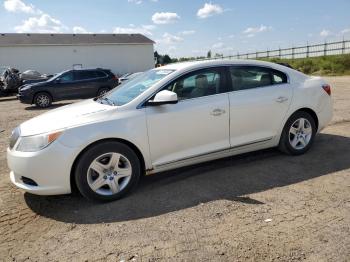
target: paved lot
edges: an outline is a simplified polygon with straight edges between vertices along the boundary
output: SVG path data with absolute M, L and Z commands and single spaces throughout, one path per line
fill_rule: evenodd
M 163 174 L 144 178 L 136 191 L 125 199 L 107 204 L 94 204 L 87 202 L 78 195 L 68 196 L 41 197 L 23 193 L 10 184 L 6 162 L 7 139 L 12 129 L 24 120 L 44 112 L 21 104 L 11 98 L 0 98 L 0 129 L 6 130 L 0 134 L 0 260 L 13 261 L 129 261 L 183 260 L 188 261 L 285 261 L 303 260 L 312 261 L 349 261 L 350 257 L 350 77 L 336 77 L 327 79 L 332 85 L 335 104 L 335 115 L 331 125 L 318 136 L 311 151 L 305 155 L 297 157 L 286 156 L 273 149 L 229 158 Z

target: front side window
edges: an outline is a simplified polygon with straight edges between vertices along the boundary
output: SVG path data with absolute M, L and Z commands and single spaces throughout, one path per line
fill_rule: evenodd
M 104 98 L 110 101 L 115 105 L 120 106 L 130 102 L 165 77 L 175 70 L 161 69 L 153 69 L 140 74 L 131 80 L 125 82 L 113 90 L 103 97 Z
M 211 95 L 220 93 L 221 91 L 222 78 L 221 73 L 219 69 L 209 69 L 205 70 L 202 70 L 191 73 L 183 77 L 181 77 L 165 88 L 168 90 L 177 93 L 178 99 L 181 100 Z
M 230 75 L 231 77 L 233 90 L 242 90 L 255 88 L 268 86 L 278 84 L 287 83 L 287 76 L 283 73 L 279 71 L 273 69 L 261 67 L 253 66 L 239 66 L 235 67 L 230 67 Z
M 59 77 L 61 82 L 64 83 L 68 82 L 72 82 L 74 80 L 74 76 L 72 71 L 68 72 L 67 72 L 63 74 Z

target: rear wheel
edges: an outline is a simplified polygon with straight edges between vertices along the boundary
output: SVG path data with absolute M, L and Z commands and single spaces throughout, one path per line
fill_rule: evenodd
M 103 142 L 92 147 L 82 155 L 78 162 L 75 174 L 76 185 L 83 196 L 91 200 L 106 201 L 110 201 L 120 199 L 137 185 L 141 172 L 140 162 L 137 156 L 133 150 L 124 144 L 117 142 Z
M 34 98 L 34 102 L 36 106 L 41 108 L 45 108 L 49 107 L 52 103 L 52 99 L 50 95 L 47 93 L 41 92 L 43 93 L 40 93 L 36 94 Z
M 108 92 L 109 90 L 109 88 L 100 88 L 98 91 L 97 95 L 98 97 L 102 96 Z
M 281 137 L 279 145 L 279 149 L 283 152 L 292 155 L 299 155 L 304 153 L 309 150 L 312 145 L 316 132 L 316 127 L 315 122 L 311 115 L 305 112 L 301 111 L 297 112 L 290 117 L 284 127 Z

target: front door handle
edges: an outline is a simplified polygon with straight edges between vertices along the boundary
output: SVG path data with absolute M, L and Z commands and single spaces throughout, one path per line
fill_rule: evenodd
M 210 114 L 213 116 L 219 116 L 225 113 L 226 111 L 222 109 L 218 108 L 214 109 Z
M 281 96 L 277 98 L 276 101 L 276 102 L 281 103 L 285 102 L 289 99 L 286 97 Z

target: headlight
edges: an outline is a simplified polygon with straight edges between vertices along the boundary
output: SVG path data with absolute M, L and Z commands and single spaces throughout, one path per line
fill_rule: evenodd
M 20 137 L 19 140 L 18 144 L 16 148 L 17 151 L 28 152 L 35 152 L 40 150 L 46 147 L 57 139 L 62 133 L 62 131 L 58 131 L 60 132 L 56 132 L 47 134 L 32 136 Z
M 11 134 L 9 145 L 10 149 L 12 149 L 15 145 L 16 144 L 21 132 L 19 127 L 18 127 L 14 129 Z

